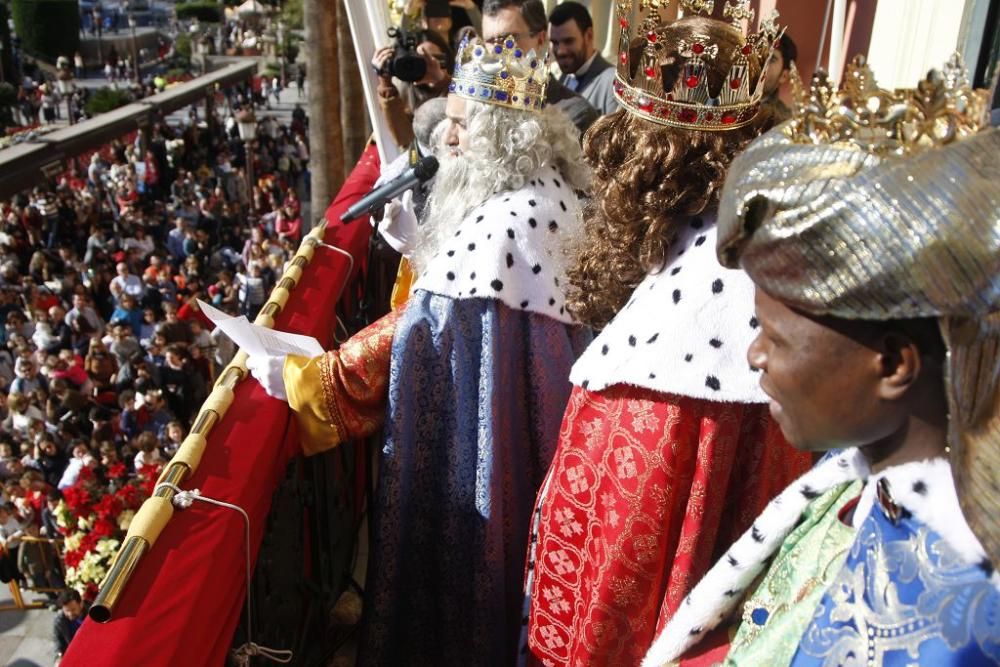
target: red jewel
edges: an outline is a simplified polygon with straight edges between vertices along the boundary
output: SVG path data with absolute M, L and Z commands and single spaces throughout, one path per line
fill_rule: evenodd
M 705 115 L 705 120 L 708 121 L 713 121 L 714 119 L 714 114 L 711 112 L 707 112 Z
M 741 79 L 737 78 L 735 78 L 731 80 L 730 84 L 731 88 L 735 90 L 739 88 L 741 84 Z
M 620 61 L 623 65 L 628 63 L 628 53 L 623 51 L 620 55 Z
M 655 68 L 651 66 L 647 66 L 644 71 L 647 77 L 652 78 L 655 76 Z
M 736 115 L 731 113 L 727 113 L 722 116 L 721 121 L 724 124 L 733 124 L 736 120 Z
M 690 109 L 683 109 L 678 114 L 679 118 L 682 122 L 689 123 L 694 123 L 697 119 L 697 114 L 694 110 Z
M 699 83 L 699 78 L 693 75 L 686 78 L 686 84 L 688 88 L 696 88 Z
M 703 53 L 705 49 L 704 45 L 703 45 L 699 43 L 695 43 L 692 47 L 692 51 L 696 54 L 701 54 Z
M 621 17 L 619 20 L 620 26 L 623 29 L 627 29 L 629 26 L 629 22 L 625 17 Z
M 614 88 L 615 90 L 619 95 L 623 93 L 624 89 L 624 85 L 619 81 L 616 79 L 614 82 Z
M 666 98 L 668 101 L 672 101 L 674 100 L 674 96 L 672 92 L 671 92 L 667 94 Z
M 649 31 L 647 34 L 647 38 L 649 42 L 654 43 L 656 43 L 658 38 L 656 32 L 654 31 Z
M 653 103 L 650 99 L 646 98 L 640 98 L 638 102 L 639 109 L 644 112 L 651 112 L 653 108 Z
M 742 48 L 742 53 L 745 55 L 750 55 L 750 54 L 752 50 L 750 45 L 747 45 Z

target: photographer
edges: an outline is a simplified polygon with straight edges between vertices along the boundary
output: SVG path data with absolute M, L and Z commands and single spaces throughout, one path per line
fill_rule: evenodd
M 372 64 L 379 76 L 378 97 L 391 134 L 398 145 L 407 146 L 413 142 L 414 136 L 412 125 L 414 110 L 428 99 L 446 96 L 451 79 L 450 73 L 454 65 L 454 53 L 446 41 L 435 32 L 405 33 L 401 31 L 396 34 L 396 44 L 378 49 L 372 60 Z M 425 73 L 408 84 L 403 81 L 404 91 L 400 90 L 393 81 L 394 77 L 408 79 L 419 56 L 425 63 Z

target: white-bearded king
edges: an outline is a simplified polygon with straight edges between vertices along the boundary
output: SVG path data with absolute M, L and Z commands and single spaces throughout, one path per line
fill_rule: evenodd
M 410 256 L 417 276 L 408 302 L 334 351 L 316 358 L 252 359 L 249 364 L 271 395 L 286 396 L 302 427 L 305 452 L 309 455 L 384 429 L 366 598 L 360 663 L 375 665 L 513 665 L 521 622 L 523 565 L 533 500 L 555 451 L 562 408 L 570 394 L 569 369 L 590 338 L 566 313 L 563 290 L 567 244 L 581 233 L 577 192 L 588 187 L 576 129 L 557 111 L 544 108 L 544 62 L 507 40 L 500 44 L 466 44 L 460 49 L 443 132 L 443 160 Z

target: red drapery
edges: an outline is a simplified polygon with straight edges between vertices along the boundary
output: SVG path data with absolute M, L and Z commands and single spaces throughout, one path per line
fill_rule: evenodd
M 111 623 L 100 625 L 88 619 L 79 630 L 61 664 L 68 667 L 222 665 L 245 607 L 246 584 L 243 519 L 234 511 L 196 502 L 190 509 L 177 511 L 151 550 L 144 557 L 117 606 Z M 207 449 L 197 471 L 183 486 L 242 507 L 250 515 L 252 556 L 256 559 L 272 497 L 290 461 L 299 451 L 295 422 L 285 404 L 269 398 L 254 380 L 239 383 L 232 406 L 210 433 Z M 379 159 L 374 146 L 369 146 L 325 215 L 330 222 L 324 240 L 350 252 L 355 259 L 355 275 L 347 276 L 348 259 L 320 246 L 275 324 L 276 329 L 315 336 L 327 348 L 333 344 L 336 299 L 346 281 L 353 280 L 365 262 L 371 227 L 362 220 L 341 226 L 338 215 L 372 187 L 379 174 Z

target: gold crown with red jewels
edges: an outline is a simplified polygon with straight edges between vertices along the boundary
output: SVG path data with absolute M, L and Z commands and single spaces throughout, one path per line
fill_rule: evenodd
M 733 58 L 729 72 L 719 91 L 714 95 L 709 91 L 708 62 L 719 56 L 720 47 L 706 35 L 696 34 L 689 40 L 680 41 L 675 55 L 683 60 L 678 78 L 669 91 L 664 89 L 660 64 L 665 50 L 664 40 L 666 29 L 676 21 L 664 19 L 663 12 L 676 3 L 672 0 L 618 0 L 618 16 L 620 28 L 619 57 L 614 90 L 619 102 L 634 114 L 660 124 L 692 130 L 721 131 L 736 129 L 750 124 L 758 113 L 763 95 L 764 64 L 778 45 L 782 33 L 776 25 L 777 13 L 762 21 L 757 32 L 749 31 L 754 15 L 749 0 L 726 0 L 723 14 L 744 37 Z M 684 15 L 699 14 L 710 17 L 715 7 L 715 0 L 675 0 Z M 643 41 L 638 63 L 632 62 L 632 36 L 639 36 Z M 756 54 L 761 71 L 756 81 L 750 81 L 750 62 Z

